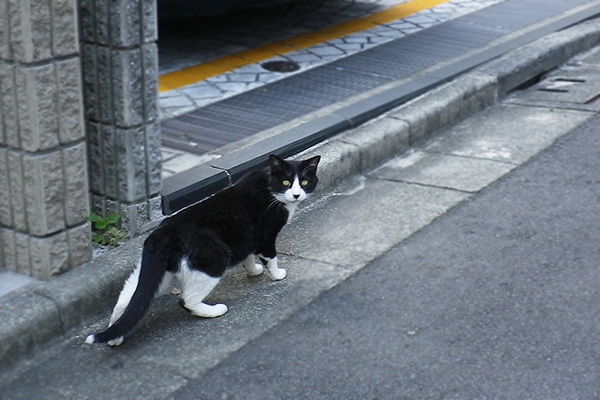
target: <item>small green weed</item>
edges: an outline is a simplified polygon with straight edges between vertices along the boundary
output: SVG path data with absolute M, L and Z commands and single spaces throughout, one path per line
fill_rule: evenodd
M 93 228 L 94 234 L 92 240 L 94 242 L 104 246 L 117 247 L 120 243 L 122 241 L 127 238 L 126 234 L 115 226 L 121 218 L 121 215 L 117 214 L 111 214 L 105 217 L 95 214 L 91 214 L 89 219 L 93 224 Z

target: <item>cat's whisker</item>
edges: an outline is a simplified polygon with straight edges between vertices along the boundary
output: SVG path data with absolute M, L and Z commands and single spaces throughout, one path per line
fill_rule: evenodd
M 281 204 L 281 201 L 274 196 L 273 196 L 267 208 L 267 210 L 271 209 L 271 208 L 280 204 Z

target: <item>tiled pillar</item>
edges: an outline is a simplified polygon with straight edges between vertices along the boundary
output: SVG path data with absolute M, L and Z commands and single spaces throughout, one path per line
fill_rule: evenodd
M 82 42 L 85 113 L 89 149 L 90 171 L 93 210 L 100 214 L 119 213 L 122 217 L 122 229 L 131 235 L 139 233 L 162 215 L 160 203 L 161 173 L 160 128 L 158 121 L 157 99 L 158 95 L 158 71 L 156 7 L 156 0 L 79 0 Z
M 0 0 L 0 266 L 13 271 L 46 279 L 88 261 L 91 256 L 89 216 L 89 199 L 87 165 L 87 153 L 84 127 L 76 0 Z

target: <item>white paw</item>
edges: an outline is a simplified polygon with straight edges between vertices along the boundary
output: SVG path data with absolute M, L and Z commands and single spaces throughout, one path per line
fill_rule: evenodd
M 122 344 L 124 340 L 124 338 L 125 337 L 121 336 L 117 338 L 109 341 L 106 343 L 110 346 L 114 347 L 118 346 Z
M 276 269 L 270 269 L 268 270 L 271 278 L 274 280 L 280 280 L 284 279 L 287 275 L 286 269 L 278 268 Z
M 206 312 L 204 316 L 206 318 L 213 318 L 218 317 L 223 315 L 228 311 L 228 307 L 224 304 L 216 304 L 208 307 L 210 307 L 211 308 L 206 310 Z
M 264 269 L 262 265 L 260 264 L 254 264 L 254 266 L 253 267 L 249 267 L 245 266 L 244 269 L 245 267 L 248 276 L 257 276 L 263 273 Z
M 194 308 L 188 307 L 187 305 L 183 306 L 193 315 L 204 318 L 215 318 L 224 315 L 228 311 L 228 307 L 224 304 L 220 304 L 210 305 L 202 303 Z

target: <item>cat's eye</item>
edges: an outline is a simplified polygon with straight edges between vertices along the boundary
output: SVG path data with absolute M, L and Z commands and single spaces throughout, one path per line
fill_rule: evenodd
M 283 180 L 282 183 L 284 186 L 290 186 L 291 182 L 288 180 Z
M 301 185 L 304 186 L 308 185 L 308 180 L 303 180 L 302 182 L 301 180 Z

